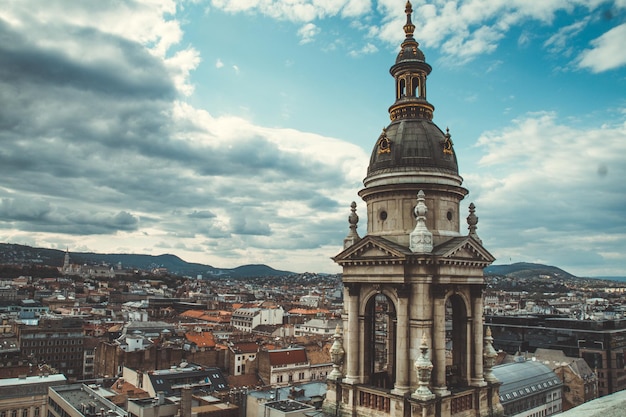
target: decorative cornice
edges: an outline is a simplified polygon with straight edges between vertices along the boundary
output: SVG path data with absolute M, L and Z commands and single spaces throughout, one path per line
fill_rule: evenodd
M 376 258 L 370 258 L 352 259 L 348 258 L 336 261 L 339 265 L 348 266 L 352 266 L 405 265 L 434 265 L 457 266 L 481 268 L 488 266 L 493 262 L 489 261 L 486 261 L 443 258 L 431 255 L 421 255 L 417 256 L 407 255 L 406 257 L 393 259 L 385 258 L 378 259 Z
M 409 103 L 394 104 L 390 107 L 389 112 L 391 121 L 408 118 L 412 119 L 421 118 L 431 121 L 433 118 L 434 107 L 428 103 L 418 103 L 413 102 Z

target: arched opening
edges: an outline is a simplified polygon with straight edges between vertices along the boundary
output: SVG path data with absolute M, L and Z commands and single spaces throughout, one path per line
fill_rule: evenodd
M 365 337 L 366 343 L 365 350 L 365 369 L 370 376 L 369 384 L 376 387 L 388 389 L 392 388 L 395 380 L 395 370 L 396 344 L 395 340 L 396 334 L 396 314 L 394 305 L 388 297 L 380 293 L 369 299 L 366 306 L 365 319 Z
M 402 98 L 402 97 L 406 96 L 406 82 L 404 79 L 400 79 L 399 81 L 398 90 L 398 98 Z
M 446 384 L 450 389 L 461 388 L 468 385 L 468 366 L 469 362 L 468 349 L 468 329 L 467 310 L 463 298 L 459 295 L 453 293 L 446 301 Z
M 411 81 L 412 91 L 412 96 L 415 97 L 419 98 L 421 95 L 420 85 L 420 81 L 419 77 L 413 77 Z

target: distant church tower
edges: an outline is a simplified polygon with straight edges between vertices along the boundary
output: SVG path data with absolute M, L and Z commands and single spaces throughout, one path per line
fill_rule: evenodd
M 349 219 L 350 229 L 344 243 L 344 250 L 333 258 L 343 269 L 344 297 L 343 331 L 337 330 L 331 354 L 335 367 L 328 379 L 328 389 L 324 409 L 326 413 L 341 416 L 394 416 L 398 417 L 453 416 L 497 416 L 502 414 L 498 391 L 500 383 L 491 375 L 494 353 L 489 335 L 483 335 L 483 269 L 495 260 L 483 246 L 476 232 L 478 219 L 472 203 L 467 218 L 469 233 L 461 232 L 460 202 L 469 192 L 463 187 L 450 134 L 439 129 L 432 121 L 434 106 L 427 101 L 426 80 L 432 70 L 413 35 L 415 27 L 411 22 L 412 6 L 406 3 L 405 39 L 390 73 L 395 79 L 395 101 L 389 109 L 391 123 L 382 131 L 374 146 L 363 188 L 358 194 L 367 204 L 367 234 L 361 238 L 357 232 L 356 204 L 352 203 Z
M 67 273 L 70 272 L 70 261 L 69 248 L 67 248 L 64 257 L 63 269 L 63 273 Z

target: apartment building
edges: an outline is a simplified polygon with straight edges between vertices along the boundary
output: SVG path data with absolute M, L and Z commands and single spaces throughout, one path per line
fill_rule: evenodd
M 234 311 L 231 318 L 231 325 L 241 331 L 250 332 L 259 325 L 272 325 L 283 324 L 283 318 L 285 313 L 282 307 L 269 308 L 256 307 L 250 308 L 240 308 Z
M 0 379 L 0 417 L 47 417 L 47 410 L 48 387 L 66 384 L 66 377 L 61 374 L 54 374 L 52 375 L 33 376 L 13 378 Z
M 32 363 L 45 364 L 65 375 L 71 382 L 83 378 L 84 352 L 84 333 L 82 325 L 82 320 L 74 318 L 57 318 L 47 317 L 40 320 L 38 325 L 31 326 L 20 323 L 14 323 L 14 329 L 22 356 L 28 357 Z
M 296 383 L 306 382 L 311 380 L 311 364 L 307 357 L 306 351 L 304 347 L 294 347 L 290 348 L 273 350 L 260 350 L 258 358 L 259 376 L 266 384 L 274 386 L 284 386 Z

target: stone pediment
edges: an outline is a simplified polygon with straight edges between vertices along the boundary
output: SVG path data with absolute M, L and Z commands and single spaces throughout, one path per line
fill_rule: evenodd
M 340 264 L 349 263 L 374 262 L 381 261 L 390 262 L 405 261 L 412 262 L 420 258 L 429 257 L 436 263 L 468 263 L 485 266 L 491 264 L 495 259 L 481 244 L 470 236 L 456 237 L 451 239 L 446 242 L 435 247 L 431 253 L 414 253 L 407 247 L 403 246 L 379 236 L 371 236 L 367 235 L 331 259 Z
M 473 238 L 469 236 L 460 237 L 454 238 L 434 248 L 433 253 L 441 259 L 447 259 L 461 261 L 479 262 L 488 264 L 492 263 L 495 259 L 482 245 Z
M 390 241 L 379 236 L 368 236 L 363 238 L 334 257 L 333 260 L 338 263 L 363 260 L 374 260 L 378 259 L 399 260 L 405 259 L 413 253 L 407 248 Z

